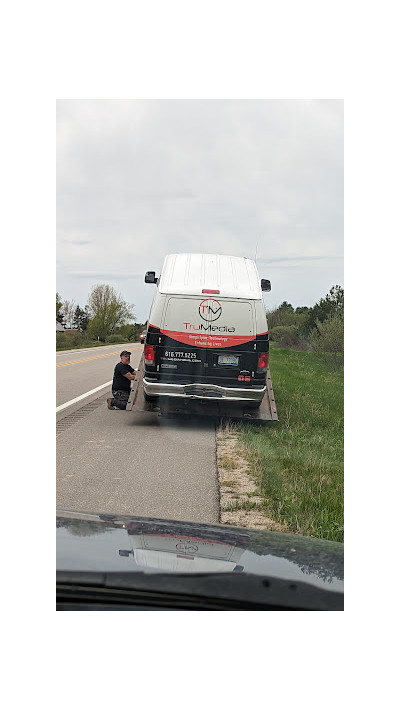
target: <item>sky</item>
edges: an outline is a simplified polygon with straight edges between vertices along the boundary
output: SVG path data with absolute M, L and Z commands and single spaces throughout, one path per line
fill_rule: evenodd
M 57 290 L 63 300 L 73 300 L 83 308 L 94 285 L 108 283 L 133 307 L 137 322 L 146 322 L 155 287 L 144 283 L 144 273 L 150 269 L 159 274 L 166 253 L 193 252 L 228 254 L 255 259 L 261 278 L 271 279 L 272 290 L 262 296 L 267 309 L 273 309 L 285 300 L 296 306 L 313 306 L 334 284 L 344 286 L 343 267 L 343 100 L 216 99 L 158 100 L 57 100 L 57 207 Z

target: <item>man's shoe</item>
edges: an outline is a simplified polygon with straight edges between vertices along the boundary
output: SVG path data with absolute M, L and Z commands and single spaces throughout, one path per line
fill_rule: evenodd
M 112 403 L 112 398 L 108 398 L 107 401 L 108 410 L 109 409 L 113 409 L 113 407 L 111 403 Z

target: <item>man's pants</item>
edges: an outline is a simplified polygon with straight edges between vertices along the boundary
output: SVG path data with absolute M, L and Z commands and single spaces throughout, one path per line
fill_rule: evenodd
M 113 398 L 111 402 L 111 405 L 123 410 L 127 409 L 126 408 L 130 393 L 131 392 L 119 390 L 112 392 Z

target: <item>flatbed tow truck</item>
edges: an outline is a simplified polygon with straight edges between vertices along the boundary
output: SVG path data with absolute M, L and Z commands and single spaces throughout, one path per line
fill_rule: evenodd
M 278 421 L 278 416 L 269 368 L 266 375 L 266 391 L 260 406 L 256 409 L 237 403 L 231 404 L 228 400 L 202 399 L 198 396 L 190 396 L 186 398 L 160 397 L 157 402 L 146 402 L 144 395 L 143 381 L 144 367 L 144 353 L 138 366 L 136 378 L 132 383 L 130 396 L 127 404 L 126 411 L 137 412 L 152 412 L 162 417 L 167 417 L 173 415 L 183 415 L 206 416 L 234 420 L 245 420 L 257 423 L 265 423 L 269 421 Z

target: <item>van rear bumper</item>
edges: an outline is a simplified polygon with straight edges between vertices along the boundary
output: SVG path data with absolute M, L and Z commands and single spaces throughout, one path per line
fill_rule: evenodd
M 174 397 L 201 399 L 221 400 L 245 402 L 261 402 L 266 391 L 266 386 L 259 388 L 239 388 L 225 387 L 213 384 L 198 383 L 184 384 L 174 384 L 162 382 L 151 382 L 144 377 L 143 382 L 144 390 L 147 395 L 161 397 L 165 396 Z

